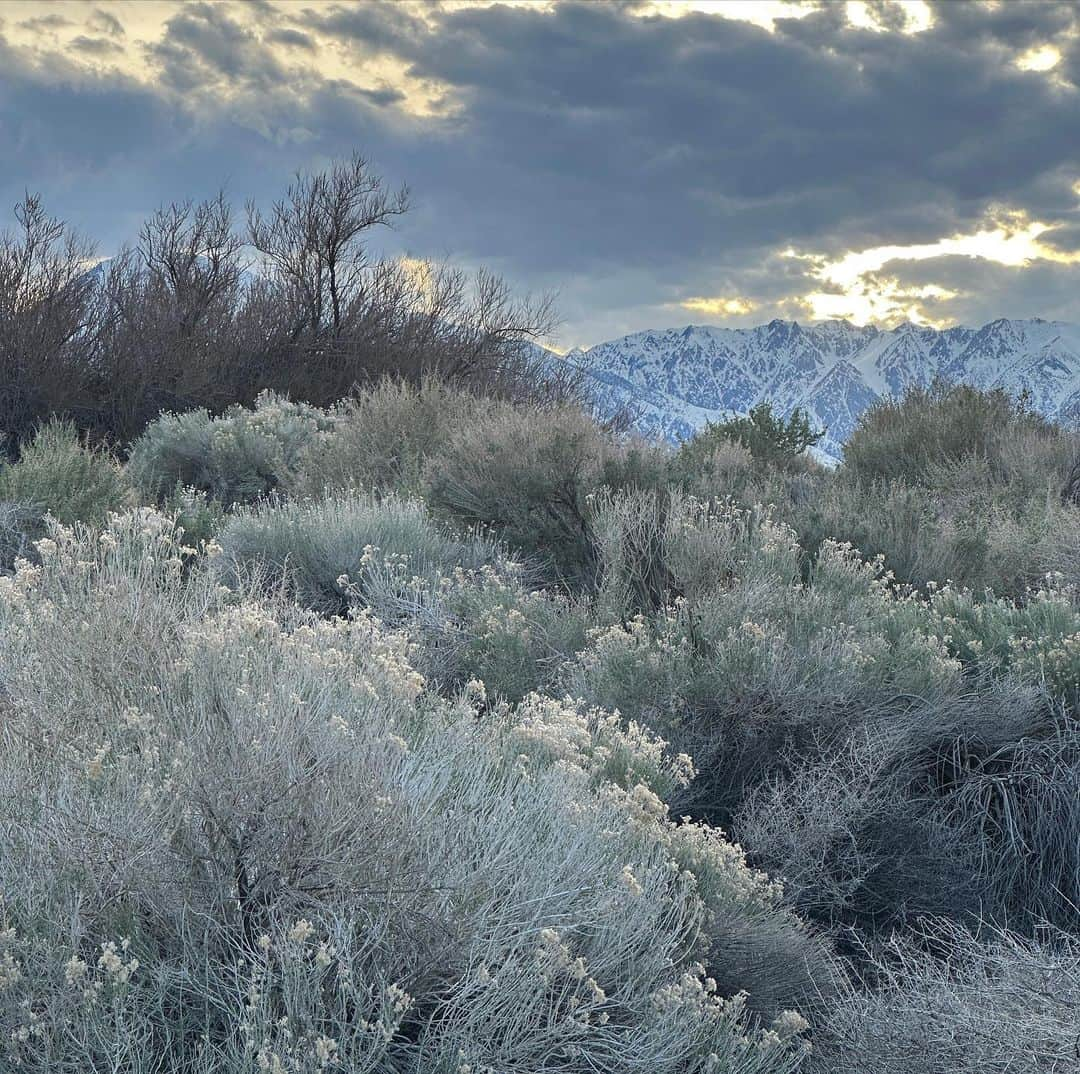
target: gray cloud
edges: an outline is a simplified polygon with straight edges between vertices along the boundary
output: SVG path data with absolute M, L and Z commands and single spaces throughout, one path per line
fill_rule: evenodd
M 496 267 L 522 288 L 557 288 L 567 324 L 565 343 L 590 342 L 617 331 L 706 319 L 677 305 L 693 295 L 740 295 L 758 304 L 742 322 L 797 308 L 793 297 L 816 287 L 807 264 L 778 256 L 786 247 L 829 254 L 880 245 L 921 243 L 976 229 L 992 206 L 1004 205 L 1061 226 L 1045 239 L 1064 250 L 1076 249 L 1080 137 L 1079 92 L 1013 63 L 1019 51 L 1053 42 L 1065 56 L 1056 74 L 1080 72 L 1077 9 L 1071 4 L 939 4 L 932 29 L 916 35 L 853 29 L 837 4 L 801 20 L 780 20 L 773 35 L 748 23 L 703 14 L 674 19 L 636 17 L 620 4 L 566 2 L 551 12 L 502 6 L 430 12 L 426 21 L 401 4 L 255 10 L 255 23 L 227 5 L 188 4 L 178 9 L 149 53 L 154 82 L 90 75 L 54 79 L 0 53 L 0 135 L 23 149 L 0 157 L 0 195 L 46 183 L 60 165 L 56 195 L 65 210 L 106 241 L 116 241 L 137 207 L 210 192 L 224 181 L 236 197 L 270 197 L 293 171 L 360 148 L 395 182 L 409 181 L 417 207 L 390 241 L 419 254 L 448 255 Z M 1039 264 L 1018 271 L 965 258 L 908 265 L 910 278 L 981 295 L 948 306 L 955 316 L 1035 315 L 1080 317 L 1073 266 Z M 316 58 L 300 75 L 282 62 L 282 45 L 302 55 L 329 37 L 368 65 L 389 54 L 415 78 L 446 88 L 449 106 L 425 117 L 409 113 L 407 92 L 396 84 L 358 90 L 319 72 Z M 900 27 L 900 13 L 886 4 L 880 20 Z
M 123 47 L 115 42 L 103 37 L 91 37 L 84 35 L 78 35 L 69 42 L 68 47 L 78 52 L 94 56 L 103 57 L 123 52 Z
M 125 31 L 123 25 L 117 17 L 107 12 L 99 9 L 92 12 L 87 22 L 87 28 L 101 34 L 110 34 L 114 36 L 121 37 L 125 35 Z

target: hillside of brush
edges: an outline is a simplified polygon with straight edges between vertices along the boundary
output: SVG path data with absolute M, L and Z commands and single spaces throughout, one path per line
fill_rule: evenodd
M 1075 1064 L 1080 995 L 1080 509 L 1070 495 L 1080 440 L 1002 394 L 940 386 L 866 412 L 837 470 L 819 468 L 780 421 L 710 427 L 679 449 L 629 436 L 546 391 L 495 393 L 445 378 L 386 376 L 323 408 L 265 391 L 250 405 L 164 413 L 116 452 L 59 418 L 45 418 L 0 473 L 0 1052 L 5 1070 L 53 1071 L 591 1073 L 896 1074 L 1063 1071 Z

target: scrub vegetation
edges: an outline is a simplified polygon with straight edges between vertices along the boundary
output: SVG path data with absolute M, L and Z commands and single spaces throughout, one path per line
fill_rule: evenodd
M 1080 509 L 1073 495 L 1080 440 L 1002 394 L 939 384 L 864 415 L 836 471 L 806 457 L 816 431 L 766 410 L 671 449 L 594 420 L 567 381 L 519 363 L 525 321 L 483 343 L 437 318 L 413 366 L 390 358 L 421 330 L 412 304 L 380 348 L 359 351 L 361 312 L 335 284 L 319 297 L 306 288 L 291 224 L 366 173 L 358 163 L 297 183 L 278 207 L 248 225 L 298 319 L 288 377 L 253 377 L 234 395 L 165 409 L 146 378 L 138 400 L 106 397 L 103 381 L 80 380 L 88 410 L 41 395 L 13 409 L 0 503 L 0 1067 L 53 1072 L 565 1074 L 910 1074 L 1065 1071 L 1080 1061 Z M 192 353 L 225 361 L 226 322 L 180 318 L 180 294 L 153 276 L 164 234 L 190 243 L 192 280 L 214 263 L 195 235 L 225 235 L 218 202 L 152 221 L 136 278 L 190 336 Z M 404 208 L 404 196 L 364 187 L 374 216 Z M 371 297 L 370 263 L 352 262 L 354 288 Z M 302 390 L 305 363 L 325 373 Z

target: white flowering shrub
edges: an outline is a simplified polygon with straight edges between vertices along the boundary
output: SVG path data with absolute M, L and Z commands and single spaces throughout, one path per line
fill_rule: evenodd
M 38 545 L 40 565 L 24 562 L 0 584 L 0 680 L 4 709 L 0 763 L 0 1052 L 3 1068 L 66 1074 L 101 1068 L 139 1072 L 168 1068 L 210 1074 L 409 1070 L 530 1074 L 540 1071 L 773 1074 L 793 1069 L 804 1053 L 802 1017 L 773 1009 L 762 1029 L 748 1021 L 735 966 L 719 957 L 736 920 L 758 928 L 796 929 L 776 884 L 748 867 L 741 852 L 707 826 L 673 823 L 659 793 L 691 778 L 692 766 L 643 729 L 609 714 L 535 696 L 480 718 L 480 684 L 446 699 L 433 694 L 413 666 L 410 636 L 386 629 L 367 611 L 329 620 L 237 584 L 228 589 L 163 514 L 144 509 L 113 518 L 102 531 L 57 528 Z
M 473 679 L 484 683 L 488 697 L 517 701 L 533 691 L 548 692 L 557 689 L 562 665 L 584 646 L 588 611 L 582 602 L 561 593 L 531 587 L 527 570 L 513 560 L 502 560 L 473 569 L 458 567 L 441 577 L 431 606 L 438 606 L 438 616 L 415 619 L 413 630 L 421 647 L 418 657 L 427 666 L 443 668 L 440 678 L 450 685 Z
M 867 563 L 849 546 L 827 541 L 819 551 L 810 582 L 803 582 L 794 532 L 758 510 L 671 496 L 658 523 L 654 495 L 646 493 L 605 498 L 598 510 L 603 575 L 598 600 L 608 624 L 591 629 L 587 645 L 564 670 L 564 686 L 571 694 L 663 730 L 696 758 L 702 776 L 691 790 L 690 801 L 727 821 L 751 784 L 782 760 L 784 750 L 822 748 L 899 693 L 932 700 L 962 691 L 962 667 L 929 624 L 925 608 L 912 593 L 896 590 L 880 561 Z M 656 563 L 652 573 L 666 576 L 672 603 L 649 616 L 615 619 L 630 607 L 640 571 L 643 530 Z
M 162 501 L 179 486 L 197 488 L 226 505 L 251 502 L 274 490 L 296 471 L 305 452 L 318 440 L 329 435 L 335 425 L 335 415 L 305 404 L 289 401 L 270 392 L 262 392 L 253 409 L 235 405 L 216 418 L 203 409 L 180 414 L 165 414 L 149 425 L 133 445 L 127 465 L 128 476 L 144 495 L 155 501 Z
M 1023 602 L 988 595 L 981 600 L 969 591 L 947 586 L 932 586 L 929 607 L 932 627 L 944 645 L 969 667 L 998 675 L 1007 672 L 1021 679 L 1043 685 L 1054 696 L 1074 703 L 1080 690 L 1080 592 L 1056 575 L 1048 575 L 1040 586 L 1029 592 Z
M 31 559 L 35 556 L 34 543 L 47 534 L 46 514 L 38 505 L 7 501 L 0 503 L 0 571 L 10 572 L 18 559 Z

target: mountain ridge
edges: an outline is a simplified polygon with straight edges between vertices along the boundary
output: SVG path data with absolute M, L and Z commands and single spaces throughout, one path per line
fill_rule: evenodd
M 826 435 L 815 452 L 825 461 L 836 462 L 861 412 L 879 400 L 899 397 L 912 386 L 928 387 L 935 379 L 1028 394 L 1032 407 L 1050 419 L 1073 425 L 1080 416 L 1080 326 L 1062 321 L 999 318 L 978 328 L 959 326 L 937 329 L 906 322 L 891 329 L 836 320 L 806 323 L 776 319 L 750 329 L 700 325 L 637 332 L 585 348 L 576 348 L 561 357 L 587 375 L 597 410 L 604 415 L 628 407 L 637 415 L 637 429 L 643 433 L 679 442 L 709 421 L 722 421 L 767 401 L 785 415 L 800 406 Z

